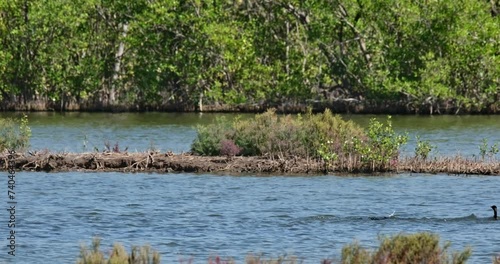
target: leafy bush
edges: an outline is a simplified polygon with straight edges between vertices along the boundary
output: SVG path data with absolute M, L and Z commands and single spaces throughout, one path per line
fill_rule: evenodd
M 120 244 L 115 244 L 110 254 L 109 259 L 106 259 L 104 253 L 101 252 L 100 247 L 100 239 L 95 237 L 92 243 L 92 248 L 88 249 L 84 246 L 81 247 L 80 252 L 80 257 L 77 261 L 77 264 L 160 264 L 160 256 L 158 252 L 154 251 L 153 252 L 149 246 L 133 247 L 130 254 L 128 254 L 124 247 Z
M 491 159 L 493 157 L 499 152 L 498 143 L 492 144 L 494 145 L 489 146 L 488 141 L 487 139 L 483 139 L 482 142 L 482 143 L 479 147 L 479 154 L 484 161 L 485 157 L 486 156 L 487 156 Z
M 24 150 L 29 147 L 29 142 L 31 135 L 31 130 L 28 124 L 28 119 L 25 114 L 21 119 L 19 125 L 14 119 L 0 119 L 0 152 L 6 150 Z
M 305 116 L 307 117 L 304 123 L 304 139 L 309 151 L 325 161 L 330 162 L 337 160 L 344 160 L 347 156 L 355 154 L 353 147 L 353 138 L 366 139 L 366 135 L 362 128 L 353 122 L 351 121 L 345 121 L 338 115 L 333 115 L 328 108 L 323 114 L 314 115 L 310 112 Z
M 351 244 L 343 247 L 342 249 L 341 258 L 341 263 L 346 264 L 353 264 L 372 263 L 371 260 L 371 256 L 369 251 L 361 247 L 358 242 L 355 242 Z
M 467 248 L 461 252 L 453 252 L 450 257 L 448 250 L 450 243 L 446 243 L 442 248 L 439 244 L 439 236 L 435 234 L 425 233 L 419 233 L 407 235 L 400 234 L 392 237 L 383 238 L 378 249 L 372 253 L 360 247 L 358 243 L 354 243 L 350 245 L 345 246 L 342 251 L 342 263 L 362 264 L 367 263 L 435 263 L 433 264 L 446 263 L 461 264 L 466 262 L 471 254 L 471 249 Z
M 256 115 L 253 119 L 245 120 L 237 119 L 231 124 L 222 120 L 218 120 L 212 125 L 198 127 L 198 135 L 192 146 L 193 152 L 202 155 L 227 155 L 221 152 L 221 142 L 234 142 L 241 150 L 241 155 L 254 156 L 266 156 L 272 158 L 287 158 L 291 157 L 318 158 L 329 161 L 336 157 L 345 155 L 352 150 L 352 137 L 362 138 L 366 137 L 362 129 L 351 121 L 344 121 L 339 115 L 333 115 L 329 109 L 321 114 L 314 114 L 310 111 L 304 115 L 300 115 L 296 117 L 289 115 L 279 117 L 273 109 L 261 114 Z
M 242 154 L 252 156 L 267 156 L 273 158 L 281 158 L 293 156 L 307 156 L 307 149 L 304 145 L 303 139 L 305 131 L 303 129 L 303 122 L 300 118 L 296 118 L 289 115 L 279 117 L 273 109 L 262 114 L 256 115 L 254 119 L 250 120 L 237 120 L 233 125 L 235 133 L 234 138 L 236 144 L 243 148 Z
M 197 136 L 192 145 L 191 148 L 192 151 L 200 155 L 211 156 L 215 156 L 220 154 L 221 142 L 222 140 L 231 138 L 231 130 L 230 125 L 224 117 L 218 117 L 214 123 L 206 126 L 201 125 L 197 126 Z
M 407 143 L 408 137 L 407 135 L 400 135 L 396 134 L 392 127 L 391 116 L 388 117 L 385 125 L 373 118 L 370 122 L 367 134 L 368 138 L 367 140 L 356 138 L 354 140 L 354 148 L 361 156 L 361 161 L 366 165 L 370 166 L 371 170 L 382 169 L 388 168 L 392 163 L 397 162 L 400 146 Z
M 417 140 L 415 148 L 415 157 L 420 159 L 425 160 L 428 158 L 430 152 L 434 149 L 435 149 L 435 146 L 430 144 L 431 143 L 427 140 L 421 140 L 419 136 L 417 136 L 416 139 Z
M 391 116 L 388 117 L 386 125 L 374 119 L 371 120 L 367 132 L 351 121 L 345 121 L 339 115 L 335 115 L 328 109 L 319 114 L 313 114 L 310 110 L 304 115 L 293 116 L 289 115 L 281 116 L 277 115 L 275 110 L 271 109 L 264 113 L 256 115 L 253 119 L 242 120 L 238 118 L 230 124 L 223 119 L 219 119 L 213 124 L 198 127 L 198 135 L 192 146 L 193 152 L 202 155 L 225 155 L 233 156 L 239 154 L 249 156 L 262 156 L 281 159 L 297 157 L 318 159 L 324 161 L 326 171 L 332 166 L 339 166 L 349 171 L 358 170 L 386 170 L 398 161 L 399 147 L 407 142 L 408 136 L 396 134 L 392 127 Z M 428 143 L 423 145 L 419 152 L 422 157 L 427 157 L 424 147 L 431 148 Z
M 257 156 L 266 154 L 273 148 L 271 140 L 275 139 L 276 137 L 271 135 L 272 132 L 279 138 L 276 134 L 281 134 L 278 125 L 278 118 L 274 109 L 272 109 L 262 114 L 258 114 L 251 120 L 242 120 L 238 119 L 233 123 L 234 131 L 235 131 L 234 138 L 235 143 L 242 148 L 242 154 L 249 156 Z M 272 130 L 277 129 L 276 132 Z M 286 127 L 286 124 L 282 125 Z

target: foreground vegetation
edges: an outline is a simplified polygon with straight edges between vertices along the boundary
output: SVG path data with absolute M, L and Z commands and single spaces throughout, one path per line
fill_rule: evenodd
M 448 242 L 441 246 L 437 235 L 429 233 L 408 234 L 409 235 L 401 234 L 391 237 L 386 237 L 381 239 L 378 249 L 374 250 L 369 250 L 361 246 L 356 242 L 346 246 L 342 249 L 340 261 L 326 259 L 321 261 L 322 264 L 342 263 L 343 264 L 374 264 L 407 263 L 450 264 L 465 264 L 473 251 L 469 247 L 460 252 L 449 252 L 450 243 Z M 160 257 L 158 253 L 152 250 L 147 246 L 140 248 L 134 247 L 129 255 L 120 244 L 115 244 L 107 260 L 105 254 L 99 250 L 100 240 L 94 239 L 91 251 L 83 246 L 80 253 L 80 257 L 76 264 L 156 264 L 160 263 Z M 304 262 L 296 257 L 281 257 L 277 259 L 267 259 L 257 256 L 251 255 L 246 258 L 245 263 L 250 264 L 281 264 L 287 263 L 291 264 L 300 263 Z M 208 260 L 208 264 L 232 264 L 236 263 L 233 259 L 226 260 L 220 257 L 215 257 Z M 193 263 L 193 259 L 189 259 L 186 263 Z
M 207 1 L 151 1 L 147 0 L 105 1 L 96 0 L 54 1 L 0 0 L 0 109 L 63 110 L 94 109 L 159 109 L 202 110 L 205 105 L 260 105 L 309 103 L 325 101 L 336 102 L 332 106 L 345 102 L 360 103 L 370 99 L 388 111 L 395 108 L 379 101 L 401 102 L 399 111 L 433 113 L 498 112 L 500 108 L 500 14 L 500 2 L 496 0 L 449 0 L 420 2 L 405 0 L 371 0 L 349 1 L 342 0 L 272 1 L 241 0 Z
M 101 240 L 98 238 L 94 238 L 90 249 L 83 245 L 81 246 L 80 251 L 80 256 L 76 263 L 79 264 L 160 264 L 160 256 L 158 252 L 154 251 L 148 246 L 136 247 L 137 246 L 132 247 L 130 255 L 121 244 L 115 244 L 109 256 L 100 251 L 100 244 Z

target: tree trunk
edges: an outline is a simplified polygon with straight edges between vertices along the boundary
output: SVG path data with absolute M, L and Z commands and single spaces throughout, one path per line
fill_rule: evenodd
M 115 104 L 116 98 L 116 83 L 118 79 L 120 74 L 121 64 L 122 57 L 124 53 L 124 44 L 123 40 L 121 40 L 115 58 L 115 62 L 112 80 L 112 83 L 110 92 L 108 100 L 111 105 Z M 122 37 L 125 38 L 127 34 L 128 28 L 128 23 L 127 25 L 126 23 L 122 25 Z

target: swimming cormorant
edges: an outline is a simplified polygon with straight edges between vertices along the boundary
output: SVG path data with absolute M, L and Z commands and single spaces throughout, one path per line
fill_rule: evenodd
M 493 209 L 494 213 L 493 219 L 494 218 L 496 221 L 497 219 L 497 207 L 498 206 L 494 205 L 490 207 Z

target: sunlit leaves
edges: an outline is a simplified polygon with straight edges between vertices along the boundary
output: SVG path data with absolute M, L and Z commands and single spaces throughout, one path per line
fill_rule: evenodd
M 329 99 L 324 94 L 341 91 L 335 97 L 372 98 L 386 100 L 409 100 L 415 105 L 423 105 L 430 98 L 434 101 L 454 101 L 457 105 L 482 108 L 497 101 L 500 84 L 500 16 L 491 17 L 488 1 L 447 0 L 422 2 L 406 0 L 235 1 L 189 1 L 160 0 L 118 1 L 102 0 L 54 1 L 0 0 L 0 97 L 16 95 L 19 100 L 46 100 L 60 102 L 67 100 L 106 103 L 113 89 L 120 104 L 156 105 L 175 104 L 179 105 L 256 103 L 265 101 L 273 103 Z M 118 53 L 120 45 L 125 48 L 123 54 Z M 124 25 L 129 27 L 124 35 Z

